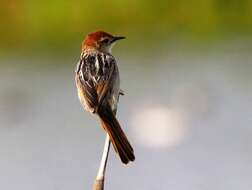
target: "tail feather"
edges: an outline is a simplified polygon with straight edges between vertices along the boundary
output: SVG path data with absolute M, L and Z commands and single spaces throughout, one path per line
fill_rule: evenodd
M 121 160 L 124 164 L 126 164 L 130 161 L 134 161 L 135 160 L 134 151 L 128 140 L 126 136 L 121 128 L 119 123 L 110 108 L 102 108 L 97 111 L 100 118 L 102 126 L 109 135 L 112 143 L 115 150 L 119 155 Z

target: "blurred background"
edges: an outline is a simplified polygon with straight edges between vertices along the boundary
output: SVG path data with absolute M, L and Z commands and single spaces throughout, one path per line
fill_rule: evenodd
M 113 53 L 117 59 L 121 73 L 121 86 L 126 95 L 120 98 L 118 117 L 135 150 L 136 162 L 126 166 L 122 165 L 113 150 L 110 155 L 107 173 L 106 188 L 112 190 L 121 189 L 196 190 L 251 189 L 252 164 L 252 110 L 252 0 L 206 0 L 132 1 L 121 0 L 101 1 L 96 0 L 90 1 L 61 1 L 1 0 L 0 13 L 0 166 L 0 189 L 11 190 L 66 190 L 91 189 L 98 167 L 102 152 L 105 136 L 96 119 L 83 111 L 77 98 L 74 80 L 74 70 L 80 54 L 81 43 L 86 34 L 99 29 L 118 35 L 126 35 L 128 39 L 115 45 Z

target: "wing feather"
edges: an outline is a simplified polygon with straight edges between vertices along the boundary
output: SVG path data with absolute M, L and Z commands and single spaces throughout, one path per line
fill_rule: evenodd
M 86 103 L 90 110 L 91 108 L 92 112 L 95 112 L 99 106 L 104 100 L 107 94 L 110 90 L 113 83 L 112 75 L 114 71 L 115 67 L 115 62 L 114 58 L 110 55 L 106 55 L 102 53 L 97 53 L 95 54 L 87 54 L 82 56 L 76 69 L 76 82 L 79 89 L 81 89 L 81 93 L 82 93 Z

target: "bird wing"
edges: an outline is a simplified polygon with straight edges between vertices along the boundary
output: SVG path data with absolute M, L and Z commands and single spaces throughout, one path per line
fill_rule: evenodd
M 106 95 L 111 87 L 113 81 L 111 77 L 114 71 L 115 67 L 115 62 L 114 58 L 110 55 L 109 56 L 102 53 L 97 53 L 99 54 L 91 54 L 85 55 L 81 58 L 76 70 L 77 82 L 78 83 L 79 82 L 81 86 L 84 97 L 89 107 L 95 110 L 99 107 L 99 105 L 103 102 Z

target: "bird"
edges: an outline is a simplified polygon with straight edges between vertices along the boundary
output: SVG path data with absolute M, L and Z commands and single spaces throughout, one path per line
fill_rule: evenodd
M 116 117 L 117 106 L 119 100 L 119 96 L 124 94 L 122 90 L 120 90 L 120 82 L 119 71 L 116 59 L 113 56 L 111 51 L 113 46 L 116 42 L 126 38 L 122 36 L 113 36 L 112 34 L 102 31 L 97 31 L 88 34 L 82 42 L 81 54 L 75 70 L 75 81 L 77 89 L 78 97 L 83 108 L 92 114 L 98 116 L 102 127 L 108 135 L 116 153 L 118 154 L 123 164 L 127 164 L 135 159 L 134 151 L 119 122 Z

